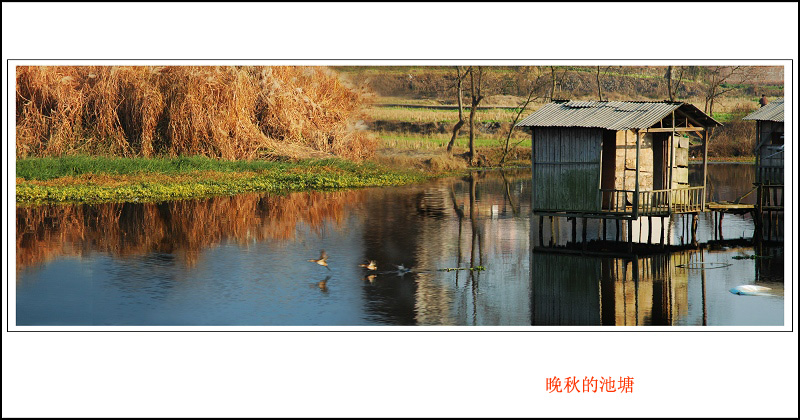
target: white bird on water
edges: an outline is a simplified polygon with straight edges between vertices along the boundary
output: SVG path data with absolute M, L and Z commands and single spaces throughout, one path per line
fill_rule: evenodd
M 767 291 L 772 289 L 767 287 L 754 285 L 741 285 L 730 289 L 730 293 L 741 295 L 748 295 L 752 296 L 757 295 L 765 295 L 769 293 Z

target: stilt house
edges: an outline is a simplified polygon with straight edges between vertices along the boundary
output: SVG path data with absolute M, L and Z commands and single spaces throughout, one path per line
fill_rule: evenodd
M 663 216 L 679 213 L 694 213 L 704 210 L 708 128 L 721 125 L 691 104 L 678 102 L 559 101 L 548 104 L 518 123 L 517 127 L 530 127 L 532 133 L 533 211 L 541 215 L 626 218 L 635 219 L 641 216 Z M 691 186 L 688 182 L 689 135 L 702 139 L 703 155 L 703 185 Z
M 757 162 L 757 169 L 756 184 L 783 185 L 784 147 L 784 99 L 767 104 L 742 119 L 745 120 L 756 120 L 756 140 L 755 153 Z

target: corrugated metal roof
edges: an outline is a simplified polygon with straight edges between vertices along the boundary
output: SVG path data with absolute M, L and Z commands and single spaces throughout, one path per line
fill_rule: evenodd
M 667 116 L 673 111 L 683 107 L 685 112 L 695 118 L 700 118 L 710 125 L 721 125 L 690 104 L 675 102 L 646 102 L 598 101 L 570 101 L 549 103 L 517 124 L 521 127 L 578 127 L 601 128 L 612 130 L 645 129 L 651 127 Z
M 743 118 L 743 120 L 756 120 L 767 121 L 784 122 L 784 99 L 780 99 L 766 105 Z

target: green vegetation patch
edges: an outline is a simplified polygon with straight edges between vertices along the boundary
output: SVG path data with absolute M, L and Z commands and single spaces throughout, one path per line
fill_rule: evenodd
M 295 163 L 217 161 L 205 158 L 126 159 L 84 158 L 24 159 L 18 160 L 16 194 L 18 204 L 29 204 L 61 202 L 153 201 L 192 198 L 213 195 L 228 195 L 249 192 L 281 192 L 399 185 L 422 181 L 431 177 L 418 171 L 392 169 L 372 163 L 355 163 L 337 159 L 312 160 Z M 104 175 L 139 175 L 135 177 L 116 177 L 114 182 L 83 182 L 73 177 L 85 174 Z M 189 180 L 184 176 L 174 182 L 164 175 L 192 174 L 197 176 Z M 71 182 L 57 183 L 63 177 Z M 41 180 L 53 181 L 45 185 Z
M 27 158 L 17 160 L 16 165 L 17 177 L 27 180 L 46 180 L 70 176 L 80 176 L 86 174 L 125 175 L 148 174 L 159 174 L 170 175 L 187 174 L 201 171 L 232 172 L 276 170 L 286 169 L 293 164 L 267 161 L 239 161 L 219 160 L 201 156 L 166 158 L 128 158 L 93 156 L 65 156 L 61 157 Z M 330 162 L 326 161 L 302 163 L 296 165 L 309 166 L 325 164 Z M 331 162 L 337 161 L 331 158 Z

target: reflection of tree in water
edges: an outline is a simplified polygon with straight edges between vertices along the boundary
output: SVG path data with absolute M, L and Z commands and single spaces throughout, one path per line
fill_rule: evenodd
M 487 300 L 486 294 L 480 294 L 481 282 L 488 273 L 477 271 L 454 271 L 445 275 L 435 270 L 450 267 L 473 267 L 487 264 L 488 247 L 500 248 L 499 238 L 487 237 L 487 228 L 499 222 L 492 219 L 501 212 L 508 222 L 521 211 L 517 207 L 524 190 L 517 185 L 530 181 L 529 172 L 503 178 L 499 173 L 476 172 L 462 178 L 444 179 L 421 186 L 375 191 L 365 203 L 364 235 L 365 253 L 363 260 L 374 259 L 379 260 L 379 270 L 395 268 L 391 264 L 401 264 L 425 271 L 400 277 L 390 274 L 383 274 L 364 288 L 367 311 L 374 314 L 374 318 L 398 325 L 442 325 L 491 323 L 502 318 L 497 312 L 503 310 Z
M 416 250 L 421 244 L 420 238 L 423 220 L 431 209 L 421 208 L 418 204 L 422 198 L 423 190 L 411 187 L 374 190 L 364 204 L 365 212 L 363 231 L 365 254 L 363 260 L 377 260 L 379 271 L 395 270 L 394 265 L 402 264 L 406 267 L 419 268 Z M 366 311 L 375 315 L 375 319 L 394 325 L 415 325 L 415 272 L 403 276 L 387 273 L 378 275 L 377 279 L 364 289 Z M 409 194 L 409 190 L 414 190 L 415 194 Z
M 295 238 L 297 225 L 302 222 L 318 233 L 327 220 L 341 227 L 345 223 L 346 206 L 361 202 L 365 192 L 360 191 L 295 193 L 284 196 L 256 194 L 250 194 L 156 203 L 113 203 L 96 205 L 78 204 L 17 208 L 17 269 L 44 262 L 59 255 L 83 256 L 93 252 L 104 252 L 121 257 L 153 253 L 181 255 L 188 265 L 197 263 L 199 251 L 227 240 L 243 244 L 269 239 L 287 240 Z

